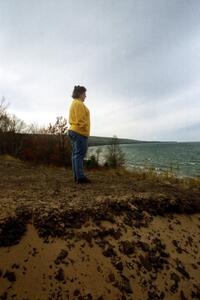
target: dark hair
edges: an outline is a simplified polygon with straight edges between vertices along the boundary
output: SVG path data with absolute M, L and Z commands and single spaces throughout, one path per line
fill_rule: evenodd
M 78 86 L 74 86 L 74 89 L 72 94 L 72 98 L 79 98 L 85 91 L 86 93 L 86 88 L 83 86 L 76 85 Z

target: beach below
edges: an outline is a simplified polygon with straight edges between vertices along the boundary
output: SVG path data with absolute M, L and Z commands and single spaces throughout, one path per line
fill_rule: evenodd
M 179 178 L 145 173 L 128 172 L 122 169 L 115 170 L 103 168 L 95 170 L 87 170 L 86 175 L 92 180 L 90 184 L 75 184 L 71 170 L 63 167 L 47 166 L 38 166 L 9 157 L 0 157 L 0 283 L 0 299 L 39 300 L 39 299 L 118 300 L 132 299 L 136 300 L 171 299 L 187 300 L 200 298 L 199 278 L 200 261 L 199 240 L 200 218 L 200 180 Z

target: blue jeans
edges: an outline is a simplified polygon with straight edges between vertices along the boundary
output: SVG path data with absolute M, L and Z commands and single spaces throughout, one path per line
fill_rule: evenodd
M 74 178 L 78 179 L 86 177 L 85 176 L 83 170 L 83 161 L 85 156 L 87 152 L 88 144 L 88 137 L 86 137 L 77 133 L 77 132 L 70 130 L 68 130 L 68 136 L 69 136 L 72 147 L 72 155 L 71 159 L 72 163 L 72 170 Z

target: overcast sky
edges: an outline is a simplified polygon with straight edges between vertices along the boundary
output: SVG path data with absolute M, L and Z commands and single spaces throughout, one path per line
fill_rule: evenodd
M 34 122 L 42 126 L 55 122 L 57 116 L 63 116 L 68 119 L 70 105 L 72 101 L 71 95 L 74 85 L 84 85 L 87 89 L 87 96 L 85 102 L 90 111 L 91 119 L 91 135 L 100 136 L 114 136 L 144 140 L 153 140 L 200 141 L 200 0 L 64 0 L 0 0 L 0 99 L 3 95 L 9 103 L 9 112 L 14 114 L 29 124 Z

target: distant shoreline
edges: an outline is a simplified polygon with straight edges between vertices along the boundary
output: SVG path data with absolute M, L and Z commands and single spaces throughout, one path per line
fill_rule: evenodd
M 129 139 L 121 138 L 117 138 L 118 142 L 120 145 L 137 144 L 158 144 L 180 144 L 185 143 L 183 144 L 192 143 L 200 143 L 200 141 L 191 141 L 193 142 L 187 141 L 146 141 Z M 97 146 L 110 145 L 112 142 L 113 137 L 104 137 L 90 136 L 88 139 L 88 145 L 89 147 L 93 146 Z

